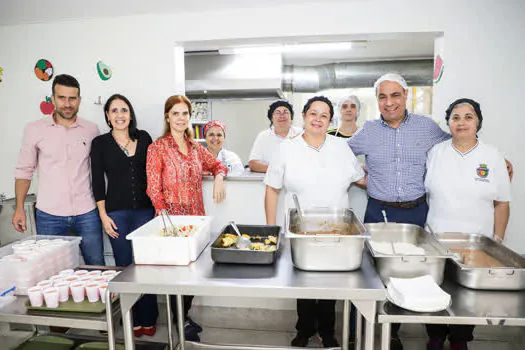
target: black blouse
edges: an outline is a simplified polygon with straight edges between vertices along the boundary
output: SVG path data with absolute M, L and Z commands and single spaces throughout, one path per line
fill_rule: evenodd
M 93 139 L 91 147 L 91 161 L 92 187 L 95 200 L 97 201 L 105 200 L 106 211 L 109 212 L 117 210 L 132 209 L 152 208 L 151 202 L 146 193 L 147 180 L 146 173 L 146 162 L 147 150 L 152 141 L 151 137 L 146 131 L 138 130 L 138 139 L 136 151 L 134 156 L 128 157 L 122 150 L 113 137 L 111 133 L 107 133 L 99 136 Z M 105 175 L 107 178 L 107 188 L 106 186 Z

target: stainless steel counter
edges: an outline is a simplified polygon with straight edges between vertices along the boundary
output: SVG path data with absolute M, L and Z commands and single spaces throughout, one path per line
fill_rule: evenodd
M 343 350 L 349 346 L 344 339 L 348 339 L 348 317 L 351 300 L 366 320 L 366 349 L 373 350 L 373 326 L 376 314 L 376 303 L 385 299 L 386 291 L 375 270 L 368 259 L 364 259 L 361 269 L 351 272 L 308 272 L 295 269 L 292 264 L 288 240 L 284 240 L 275 265 L 263 266 L 213 264 L 211 259 L 210 246 L 206 248 L 197 261 L 187 266 L 130 266 L 109 283 L 109 291 L 120 293 L 121 309 L 123 314 L 126 349 L 134 350 L 130 309 L 142 293 L 176 295 L 178 303 L 182 304 L 181 295 L 246 297 L 324 299 L 344 300 Z M 184 332 L 179 332 L 179 347 L 184 350 Z M 182 316 L 180 312 L 178 325 L 182 325 Z M 173 346 L 171 336 L 169 346 Z
M 492 291 L 474 290 L 463 287 L 449 280 L 445 280 L 441 288 L 451 295 L 452 302 L 450 307 L 443 311 L 432 313 L 418 313 L 402 309 L 388 302 L 381 302 L 378 308 L 378 322 L 382 324 L 382 350 L 390 350 L 390 323 L 397 323 L 460 324 L 481 325 L 514 326 L 525 326 L 525 291 Z
M 266 174 L 264 173 L 260 173 L 256 172 L 246 171 L 244 174 L 236 176 L 227 176 L 225 177 L 225 181 L 258 181 L 262 182 Z M 203 181 L 213 181 L 214 177 L 210 175 L 205 175 L 207 176 L 203 176 Z

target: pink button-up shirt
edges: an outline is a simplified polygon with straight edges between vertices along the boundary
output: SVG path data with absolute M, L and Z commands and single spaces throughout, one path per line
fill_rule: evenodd
M 94 123 L 78 118 L 74 124 L 68 129 L 55 123 L 53 117 L 46 117 L 30 123 L 25 127 L 23 140 L 15 173 L 15 178 L 31 180 L 36 169 L 38 173 L 38 190 L 36 207 L 46 213 L 58 216 L 72 216 L 84 214 L 96 208 L 91 186 L 89 153 L 90 155 L 91 141 L 100 134 L 98 128 Z

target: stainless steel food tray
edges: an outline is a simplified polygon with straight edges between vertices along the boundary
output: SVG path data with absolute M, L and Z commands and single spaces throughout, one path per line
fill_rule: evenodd
M 364 241 L 367 236 L 365 228 L 359 219 L 351 209 L 345 208 L 308 208 L 303 210 L 303 226 L 299 230 L 299 217 L 296 209 L 289 209 L 286 218 L 286 235 L 290 240 L 293 265 L 301 270 L 316 271 L 349 271 L 357 269 L 361 266 Z M 340 228 L 345 227 L 350 231 L 350 235 L 332 234 L 296 234 L 302 231 L 325 231 L 331 228 Z
M 271 264 L 275 261 L 280 245 L 280 226 L 260 225 L 240 225 L 239 223 L 238 227 L 241 234 L 258 235 L 262 237 L 266 237 L 271 235 L 277 237 L 276 251 L 266 251 L 240 250 L 234 247 L 226 248 L 220 247 L 222 237 L 221 236 L 226 233 L 236 234 L 230 225 L 226 225 L 221 231 L 219 235 L 215 240 L 211 247 L 211 256 L 214 261 L 221 263 L 244 264 Z
M 482 251 L 493 257 L 504 265 L 504 267 L 479 268 L 463 265 L 459 259 L 450 259 L 447 263 L 446 274 L 451 278 L 461 285 L 473 289 L 496 290 L 520 290 L 525 289 L 525 258 L 508 248 L 483 235 L 475 234 L 453 233 L 440 233 L 436 235 L 438 239 L 447 249 L 469 249 Z
M 418 277 L 424 275 L 431 275 L 437 284 L 441 285 L 443 281 L 446 259 L 450 256 L 450 252 L 432 235 L 419 226 L 411 224 L 387 223 L 364 224 L 370 235 L 370 237 L 366 244 L 375 262 L 378 273 L 385 284 L 390 277 L 401 278 L 409 278 Z M 410 243 L 422 248 L 425 250 L 425 255 L 419 255 L 382 254 L 375 251 L 369 241 L 385 242 L 399 242 Z

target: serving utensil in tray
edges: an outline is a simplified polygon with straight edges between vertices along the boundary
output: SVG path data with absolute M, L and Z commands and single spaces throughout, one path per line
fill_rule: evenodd
M 437 238 L 445 247 L 451 251 L 454 257 L 447 262 L 446 274 L 451 278 L 461 285 L 473 289 L 496 290 L 520 290 L 525 289 L 525 258 L 501 244 L 483 235 L 477 234 L 453 233 L 437 233 Z
M 441 285 L 443 281 L 446 260 L 451 254 L 434 236 L 419 226 L 410 224 L 390 223 L 372 223 L 370 224 L 364 224 L 370 235 L 370 237 L 366 244 L 374 260 L 379 276 L 385 284 L 390 277 L 405 278 L 411 278 L 426 275 L 431 275 L 437 284 Z M 399 243 L 407 243 L 423 249 L 425 253 L 416 255 L 404 254 L 398 249 L 394 249 L 392 254 L 387 254 L 376 251 L 373 247 L 373 242 L 383 242 L 392 245 Z
M 220 263 L 245 264 L 272 264 L 276 259 L 278 251 L 280 247 L 280 226 L 266 225 L 244 225 L 238 224 L 237 226 L 241 234 L 248 234 L 252 243 L 264 243 L 265 239 L 271 236 L 276 237 L 275 250 L 271 251 L 267 251 L 247 249 L 239 249 L 234 246 L 224 248 L 222 242 L 224 234 L 231 234 L 236 235 L 234 228 L 229 224 L 222 229 L 220 234 L 214 241 L 211 247 L 211 256 L 214 261 Z
M 349 271 L 357 269 L 361 266 L 364 241 L 367 237 L 365 228 L 359 219 L 351 209 L 345 208 L 302 208 L 302 222 L 300 220 L 297 209 L 289 209 L 286 218 L 286 235 L 290 241 L 293 265 L 299 269 L 313 271 Z

